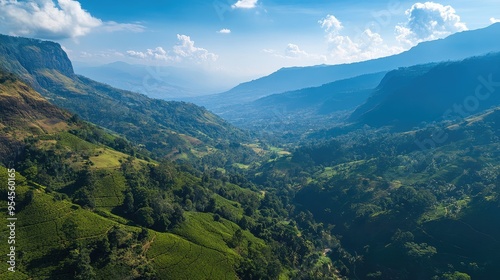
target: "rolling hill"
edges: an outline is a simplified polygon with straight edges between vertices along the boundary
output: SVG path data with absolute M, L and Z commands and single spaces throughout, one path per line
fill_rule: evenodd
M 158 157 L 166 157 L 174 159 L 198 161 L 205 156 L 209 156 L 224 150 L 215 148 L 228 146 L 232 143 L 241 143 L 250 141 L 246 134 L 203 108 L 184 102 L 170 102 L 152 99 L 140 94 L 118 89 L 94 81 L 85 77 L 74 74 L 72 66 L 66 54 L 57 43 L 45 41 L 0 35 L 0 67 L 19 76 L 51 102 L 89 121 L 123 135 L 132 142 L 139 143 Z M 246 154 L 248 159 L 252 158 L 252 151 L 240 145 L 241 152 Z
M 140 148 L 87 122 L 82 121 L 52 104 L 15 75 L 0 70 L 0 122 L 2 133 L 0 168 L 0 180 L 4 182 L 15 176 L 16 189 L 13 195 L 4 183 L 0 188 L 3 213 L 7 212 L 7 201 L 15 201 L 16 233 L 16 274 L 11 273 L 6 262 L 1 263 L 0 278 L 5 279 L 183 279 L 239 279 L 237 269 L 244 256 L 242 252 L 250 249 L 261 251 L 269 250 L 268 244 L 236 224 L 243 218 L 253 220 L 250 216 L 244 214 L 240 203 L 249 198 L 258 204 L 260 197 L 258 193 L 230 183 L 206 177 L 203 184 L 198 172 L 193 170 L 189 172 L 171 163 L 160 163 L 138 159 Z M 5 241 L 0 247 L 1 251 L 10 252 L 9 244 Z M 9 229 L 3 226 L 0 235 L 9 235 Z M 225 193 L 217 194 L 216 188 L 225 188 Z M 235 200 L 229 200 L 228 192 L 235 196 Z

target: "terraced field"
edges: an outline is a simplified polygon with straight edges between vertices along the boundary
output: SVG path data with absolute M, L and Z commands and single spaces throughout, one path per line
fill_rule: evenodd
M 29 271 L 30 276 L 40 279 L 49 279 L 55 270 L 60 269 L 59 265 L 64 261 L 65 256 L 64 252 L 70 242 L 68 238 L 73 237 L 77 240 L 81 240 L 96 239 L 105 235 L 116 223 L 79 207 L 67 201 L 55 201 L 51 195 L 46 194 L 39 190 L 35 190 L 32 202 L 23 209 L 17 213 L 16 232 L 16 249 L 20 260 L 16 265 L 19 272 Z M 13 279 L 6 275 L 7 271 L 7 264 L 3 261 L 0 266 L 0 279 Z M 70 224 L 77 224 L 75 230 L 71 233 L 64 229 Z M 7 242 L 2 242 L 0 246 L 2 252 L 7 252 Z M 5 238 L 8 233 L 6 227 L 2 227 L 0 234 Z M 19 193 L 27 191 L 28 187 L 21 187 L 17 189 Z M 2 211 L 6 211 L 5 207 L 2 207 Z M 2 202 L 2 206 L 6 204 Z

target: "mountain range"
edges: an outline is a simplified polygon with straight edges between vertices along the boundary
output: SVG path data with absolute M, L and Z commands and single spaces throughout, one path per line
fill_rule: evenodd
M 469 58 L 462 61 L 446 62 L 436 64 L 422 65 L 399 69 L 388 73 L 365 103 L 358 107 L 350 117 L 350 121 L 358 122 L 377 127 L 391 125 L 399 128 L 406 129 L 416 126 L 423 122 L 430 122 L 442 120 L 461 119 L 500 104 L 500 95 L 494 93 L 500 89 L 500 52 Z
M 112 87 L 75 74 L 70 60 L 59 44 L 46 41 L 0 35 L 0 67 L 6 71 L 15 74 L 54 104 L 66 109 L 84 119 L 123 135 L 133 142 L 141 144 L 147 150 L 160 157 L 168 157 L 174 159 L 200 159 L 204 156 L 210 155 L 219 150 L 214 147 L 228 144 L 249 141 L 245 133 L 231 125 L 219 117 L 202 108 L 190 103 L 158 100 L 149 98 L 141 94 L 118 89 Z M 248 148 L 249 159 L 253 152 Z
M 273 94 L 245 104 L 228 106 L 216 109 L 214 112 L 239 127 L 260 131 L 279 127 L 280 130 L 295 131 L 295 133 L 316 129 L 328 127 L 333 123 L 343 121 L 348 113 L 367 100 L 373 90 L 385 76 L 386 72 L 380 72 L 337 81 L 320 86 L 291 91 L 279 94 Z
M 481 55 L 500 50 L 497 39 L 500 35 L 500 22 L 485 28 L 461 32 L 451 35 L 446 38 L 432 41 L 423 42 L 407 51 L 391 56 L 354 63 L 335 65 L 321 65 L 306 67 L 297 67 L 283 68 L 267 76 L 241 84 L 225 92 L 213 95 L 187 99 L 188 100 L 213 110 L 230 105 L 247 103 L 269 95 L 311 87 L 315 87 L 338 80 L 350 78 L 366 74 L 392 70 L 402 67 L 407 67 L 415 65 L 452 60 L 461 60 L 473 56 Z

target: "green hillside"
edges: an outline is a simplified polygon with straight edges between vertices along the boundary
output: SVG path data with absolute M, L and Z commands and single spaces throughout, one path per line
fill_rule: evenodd
M 173 102 L 151 99 L 141 94 L 117 89 L 74 74 L 71 63 L 59 44 L 47 41 L 0 35 L 0 68 L 17 75 L 24 81 L 33 87 L 54 104 L 66 109 L 86 120 L 125 136 L 131 141 L 147 149 L 154 157 L 185 160 L 195 163 L 210 162 L 223 158 L 223 165 L 231 166 L 235 162 L 247 164 L 257 157 L 253 151 L 239 144 L 251 141 L 246 134 L 205 109 L 189 103 Z
M 500 104 L 493 94 L 466 115 L 446 115 L 439 119 L 419 119 L 427 113 L 441 114 L 455 102 L 472 100 L 466 89 L 477 86 L 477 77 L 485 72 L 498 73 L 498 53 L 463 61 L 424 65 L 396 70 L 387 74 L 374 94 L 353 116 L 370 121 L 376 128 L 360 123 L 323 130 L 302 127 L 289 123 L 290 131 L 298 131 L 267 143 L 262 139 L 252 140 L 245 134 L 204 109 L 188 103 L 153 100 L 138 94 L 113 88 L 74 74 L 69 59 L 58 44 L 30 39 L 0 36 L 0 210 L 4 212 L 4 226 L 0 227 L 2 261 L 0 265 L 0 279 L 153 280 L 182 279 L 303 280 L 374 279 L 446 280 L 455 279 L 496 279 L 500 273 L 500 144 Z M 315 109 L 336 100 L 324 95 L 318 104 L 304 96 L 321 89 L 310 89 L 288 94 L 290 105 L 302 106 L 307 99 Z M 354 80 L 326 85 L 327 89 L 347 93 L 339 85 L 351 88 L 360 85 Z M 493 73 L 483 86 L 494 92 Z M 420 115 L 413 115 L 411 109 L 424 108 Z M 400 114 L 390 115 L 395 104 Z
M 350 117 L 351 121 L 376 127 L 391 125 L 398 129 L 409 129 L 421 125 L 423 121 L 428 123 L 445 119 L 451 119 L 462 118 L 482 111 L 499 104 L 500 98 L 493 93 L 498 84 L 492 79 L 500 74 L 500 53 L 496 52 L 487 55 L 469 58 L 462 61 L 445 62 L 436 64 L 421 65 L 398 69 L 388 73 L 377 88 L 365 103 L 357 108 Z
M 12 278 L 7 269 L 7 264 L 3 262 L 0 268 L 2 279 L 91 279 L 89 278 L 78 278 L 79 262 L 87 257 L 88 265 L 87 270 L 92 271 L 96 279 L 120 279 L 133 275 L 144 277 L 136 279 L 182 279 L 186 276 L 190 279 L 236 279 L 234 268 L 240 257 L 235 251 L 228 247 L 220 236 L 230 239 L 239 227 L 228 221 L 214 222 L 211 214 L 187 214 L 186 225 L 177 229 L 174 234 L 148 230 L 146 237 L 139 227 L 122 224 L 114 219 L 104 217 L 97 212 L 88 211 L 66 200 L 61 200 L 58 194 L 48 194 L 37 188 L 26 186 L 26 180 L 17 173 L 17 201 L 24 206 L 17 212 L 16 233 L 16 251 L 18 255 L 16 269 L 16 277 Z M 264 247 L 263 243 L 248 233 L 244 233 L 245 238 Z M 5 180 L 8 172 L 2 167 L 0 179 Z M 6 241 L 1 244 L 1 251 L 8 251 Z M 8 235 L 7 229 L 3 228 L 0 234 L 4 236 Z M 148 274 L 154 274 L 156 278 L 146 278 Z M 2 188 L 2 196 L 6 195 L 6 190 Z M 6 207 L 2 207 L 1 211 L 6 211 Z
M 194 169 L 172 163 L 152 161 L 148 156 L 149 152 L 101 129 L 77 118 L 51 104 L 35 91 L 12 75 L 1 72 L 0 101 L 3 135 L 2 150 L 8 157 L 2 158 L 0 169 L 2 212 L 7 213 L 7 202 L 14 201 L 15 225 L 16 273 L 8 272 L 8 263 L 2 262 L 1 279 L 87 279 L 184 279 L 237 279 L 239 265 L 248 250 L 269 250 L 268 244 L 237 224 L 244 218 L 251 220 L 257 219 L 260 197 L 258 193 L 212 177 L 209 173 L 203 175 Z M 15 179 L 15 196 L 6 188 L 11 168 L 16 168 Z M 242 203 L 251 200 L 252 213 L 243 214 Z M 9 228 L 3 227 L 0 234 L 6 238 L 10 233 Z M 9 244 L 5 242 L 0 245 L 2 251 L 9 252 Z M 249 268 L 255 271 L 263 268 Z

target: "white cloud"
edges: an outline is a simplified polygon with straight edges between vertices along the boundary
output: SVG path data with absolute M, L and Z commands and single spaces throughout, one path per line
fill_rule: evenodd
M 177 38 L 179 42 L 177 45 L 173 46 L 171 51 L 165 51 L 162 47 L 158 47 L 154 49 L 148 49 L 144 52 L 131 50 L 127 51 L 126 54 L 131 57 L 142 59 L 156 60 L 168 62 L 192 62 L 199 63 L 212 61 L 216 61 L 218 57 L 216 54 L 212 53 L 207 50 L 203 48 L 196 47 L 194 41 L 192 41 L 190 37 L 186 35 L 181 35 L 177 34 Z
M 144 52 L 137 51 L 131 50 L 127 51 L 126 54 L 131 57 L 142 59 L 149 59 L 158 60 L 169 61 L 174 60 L 174 57 L 168 55 L 168 52 L 166 51 L 161 47 L 158 47 L 154 49 L 148 49 Z
M 218 31 L 217 32 L 217 33 L 224 34 L 230 34 L 231 32 L 231 30 L 229 29 L 223 28 L 225 29 L 222 29 Z
M 173 52 L 179 57 L 193 60 L 210 61 L 214 61 L 219 57 L 215 54 L 211 53 L 207 50 L 203 48 L 199 48 L 194 46 L 195 42 L 191 40 L 189 36 L 176 34 L 180 44 L 173 47 Z
M 74 38 L 86 35 L 96 28 L 101 27 L 108 32 L 125 30 L 134 31 L 142 31 L 145 27 L 135 24 L 122 24 L 114 22 L 104 22 L 100 19 L 93 17 L 90 13 L 83 9 L 78 1 L 70 0 L 38 0 L 21 1 L 15 0 L 0 0 L 0 30 L 12 34 L 10 35 L 30 36 L 47 39 L 55 39 Z
M 328 47 L 329 60 L 334 63 L 346 63 L 376 58 L 393 54 L 401 51 L 400 48 L 387 46 L 379 33 L 374 32 L 370 29 L 358 30 L 355 37 L 342 34 L 344 27 L 341 21 L 332 15 L 328 15 L 325 19 L 317 21 L 324 30 L 326 34 L 325 36 Z
M 326 62 L 327 59 L 325 55 L 322 55 L 309 53 L 301 49 L 298 45 L 291 43 L 289 43 L 283 52 L 277 51 L 273 49 L 263 49 L 262 51 L 264 52 L 283 59 L 304 60 L 310 61 L 314 61 L 322 63 Z
M 500 19 L 497 19 L 493 17 L 489 19 L 491 20 L 490 21 L 493 25 L 495 23 L 499 23 L 500 21 Z
M 258 1 L 259 0 L 240 0 L 231 6 L 233 9 L 238 8 L 248 9 L 255 8 Z
M 143 59 L 147 58 L 147 55 L 145 53 L 132 50 L 128 50 L 130 51 L 126 51 L 127 55 L 131 56 L 132 57 Z
M 146 27 L 140 24 L 132 23 L 119 23 L 112 21 L 108 21 L 103 24 L 102 29 L 107 32 L 127 31 L 134 32 L 143 32 L 146 28 Z
M 16 0 L 8 0 L 0 2 L 0 21 L 4 27 L 7 27 L 11 34 L 16 35 L 32 36 L 50 39 L 56 39 L 82 36 L 87 34 L 94 28 L 102 25 L 102 21 L 92 16 L 86 11 L 82 9 L 79 2 L 71 0 L 58 0 L 57 5 L 51 0 L 25 1 L 21 2 Z
M 325 29 L 326 32 L 334 33 L 338 33 L 343 29 L 343 25 L 342 24 L 335 16 L 331 15 L 327 15 L 327 17 L 317 22 L 321 25 L 321 27 Z
M 298 45 L 289 43 L 291 44 L 288 44 L 286 49 L 285 51 L 285 55 L 288 57 L 299 57 L 303 56 L 304 57 L 308 57 L 309 55 L 308 53 L 300 49 Z
M 466 30 L 468 29 L 466 25 L 456 13 L 455 9 L 451 6 L 445 6 L 441 4 L 433 2 L 427 2 L 423 3 L 416 3 L 404 13 L 408 16 L 408 20 L 406 23 L 396 26 L 397 39 L 404 45 L 412 46 L 420 42 L 442 38 L 454 33 Z
M 83 51 L 76 54 L 76 57 L 81 58 L 87 59 L 91 59 L 96 58 L 96 59 L 109 58 L 123 57 L 125 55 L 124 54 L 115 50 L 104 50 L 106 51 L 91 52 L 87 52 Z

